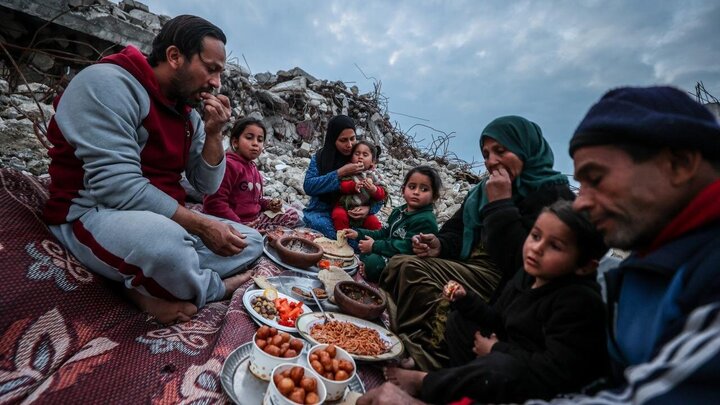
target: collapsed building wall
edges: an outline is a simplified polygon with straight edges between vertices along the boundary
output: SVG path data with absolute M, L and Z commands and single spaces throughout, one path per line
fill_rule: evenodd
M 153 15 L 142 3 L 124 0 L 117 4 L 104 0 L 37 0 L 31 3 L 18 0 L 0 0 L 0 125 L 0 167 L 7 166 L 37 174 L 46 173 L 49 162 L 46 149 L 51 146 L 44 137 L 44 130 L 53 113 L 52 100 L 66 85 L 76 71 L 129 44 L 148 52 L 152 40 L 168 17 Z M 380 165 L 386 172 L 391 190 L 399 190 L 404 173 L 411 167 L 420 164 L 431 164 L 438 168 L 444 183 L 451 186 L 442 201 L 437 204 L 440 213 L 451 207 L 456 209 L 470 184 L 477 182 L 478 176 L 470 172 L 471 164 L 420 150 L 410 138 L 392 124 L 381 94 L 374 92 L 362 94 L 356 86 L 347 87 L 343 82 L 318 79 L 299 67 L 284 71 L 252 74 L 243 67 L 228 62 L 222 78 L 222 93 L 230 98 L 232 110 L 231 126 L 237 119 L 249 116 L 261 119 L 267 128 L 265 153 L 257 160 L 266 177 L 266 194 L 300 204 L 306 201 L 302 188 L 302 181 L 311 155 L 322 146 L 324 131 L 330 118 L 338 114 L 350 115 L 356 122 L 358 137 L 371 140 L 383 148 Z
M 51 76 L 57 78 L 69 75 L 106 55 L 113 53 L 127 45 L 133 45 L 147 53 L 150 49 L 153 37 L 169 17 L 153 15 L 143 3 L 128 1 L 122 1 L 117 4 L 104 0 L 0 0 L 0 41 L 4 44 L 6 52 L 0 53 L 0 59 L 7 64 L 11 56 L 23 68 L 21 72 L 30 81 L 38 81 Z M 18 78 L 11 76 L 11 82 Z

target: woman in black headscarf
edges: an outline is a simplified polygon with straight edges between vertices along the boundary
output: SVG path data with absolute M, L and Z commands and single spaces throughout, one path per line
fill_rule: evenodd
M 307 226 L 319 231 L 329 238 L 335 239 L 336 233 L 330 214 L 333 207 L 340 195 L 340 178 L 358 173 L 364 170 L 362 163 L 354 164 L 350 162 L 352 148 L 356 141 L 355 123 L 349 116 L 339 115 L 332 118 L 328 124 L 323 146 L 311 159 L 305 178 L 303 186 L 306 194 L 312 197 L 304 212 L 304 220 Z M 367 216 L 370 208 L 363 206 L 347 211 L 351 219 L 358 220 Z

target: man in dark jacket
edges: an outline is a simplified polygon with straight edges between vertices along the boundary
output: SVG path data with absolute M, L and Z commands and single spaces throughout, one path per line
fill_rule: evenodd
M 720 126 L 709 111 L 689 98 L 684 92 L 668 87 L 622 88 L 608 92 L 588 113 L 577 129 L 570 143 L 570 153 L 574 160 L 576 178 L 580 183 L 580 192 L 574 208 L 587 212 L 610 246 L 633 251 L 631 256 L 606 275 L 610 338 L 609 349 L 617 374 L 618 390 L 601 392 L 598 398 L 589 398 L 588 402 L 598 401 L 644 403 L 707 403 L 718 401 L 720 376 Z

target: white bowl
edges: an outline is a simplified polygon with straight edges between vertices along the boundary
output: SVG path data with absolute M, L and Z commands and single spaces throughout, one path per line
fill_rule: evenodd
M 335 359 L 340 360 L 347 360 L 353 365 L 353 371 L 346 380 L 338 381 L 328 379 L 321 375 L 319 375 L 320 379 L 327 390 L 327 401 L 333 401 L 341 399 L 344 395 L 347 387 L 351 379 L 355 376 L 357 369 L 356 363 L 355 362 L 348 352 L 337 346 L 336 347 L 336 354 Z M 311 365 L 310 357 L 312 353 L 318 350 L 327 348 L 328 344 L 319 344 L 310 349 L 307 354 L 307 364 Z M 313 370 L 317 375 L 318 374 L 313 368 Z
M 249 369 L 253 375 L 263 380 L 268 381 L 271 379 L 271 373 L 276 366 L 282 363 L 297 363 L 302 353 L 302 349 L 298 352 L 297 356 L 289 358 L 279 357 L 272 356 L 261 349 L 257 346 L 256 339 L 257 332 L 253 335 L 252 342 L 252 347 L 249 360 Z
M 274 382 L 274 378 L 270 378 L 270 382 L 265 396 L 265 400 L 269 399 L 269 401 L 263 401 L 276 405 L 303 405 L 290 400 L 290 399 L 281 394 Z M 326 400 L 327 393 L 326 388 L 321 382 L 321 378 L 313 371 L 308 367 L 301 366 L 304 370 L 304 376 L 315 379 L 317 383 L 317 393 L 320 401 L 316 404 L 323 404 Z M 299 365 L 291 363 L 281 363 L 272 370 L 271 377 L 285 370 Z

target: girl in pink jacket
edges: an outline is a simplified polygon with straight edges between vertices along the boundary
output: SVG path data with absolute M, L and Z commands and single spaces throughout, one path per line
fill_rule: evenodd
M 205 197 L 203 203 L 205 213 L 232 220 L 252 227 L 259 230 L 264 230 L 271 226 L 280 225 L 293 228 L 299 224 L 299 211 L 289 207 L 283 207 L 281 200 L 263 197 L 263 182 L 262 177 L 254 161 L 262 152 L 265 139 L 265 128 L 261 121 L 254 118 L 246 118 L 237 122 L 232 130 L 230 138 L 230 150 L 226 154 L 226 168 L 223 180 L 218 191 L 214 194 Z

